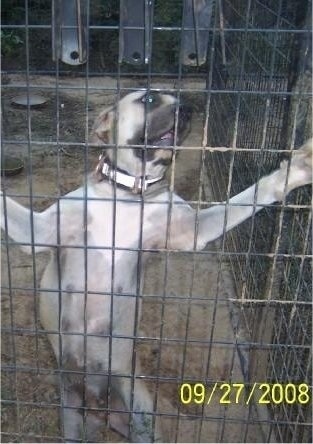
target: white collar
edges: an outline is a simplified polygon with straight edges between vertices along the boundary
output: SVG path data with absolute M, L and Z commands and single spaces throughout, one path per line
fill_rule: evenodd
M 148 178 L 148 176 L 132 176 L 114 167 L 105 161 L 100 157 L 100 163 L 99 167 L 101 174 L 112 182 L 130 189 L 134 193 L 136 194 L 146 190 L 148 186 L 157 182 L 163 179 L 163 175 L 155 178 Z

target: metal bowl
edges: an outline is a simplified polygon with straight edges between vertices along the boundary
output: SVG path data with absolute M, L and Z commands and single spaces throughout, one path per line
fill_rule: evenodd
M 18 107 L 25 108 L 29 105 L 30 107 L 35 108 L 39 108 L 43 106 L 47 103 L 48 99 L 38 94 L 36 94 L 30 93 L 29 95 L 25 94 L 20 95 L 13 98 L 12 100 L 12 104 Z
M 13 176 L 18 174 L 22 171 L 24 167 L 24 163 L 22 159 L 15 157 L 7 156 L 3 156 L 1 162 L 1 175 L 8 176 Z

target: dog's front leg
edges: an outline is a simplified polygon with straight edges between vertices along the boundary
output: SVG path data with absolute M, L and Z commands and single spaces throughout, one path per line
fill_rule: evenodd
M 3 195 L 3 200 L 1 204 L 1 228 L 5 230 L 7 229 L 8 236 L 21 245 L 20 246 L 26 253 L 31 253 L 31 246 L 33 243 L 36 252 L 45 251 L 56 244 L 56 223 L 57 219 L 55 206 L 50 207 L 45 211 L 41 213 L 33 211 L 33 212 L 19 204 L 12 199 Z
M 265 206 L 283 200 L 284 196 L 294 189 L 298 187 L 312 183 L 312 140 L 309 140 L 303 147 L 293 152 L 289 172 L 287 160 L 282 162 L 280 168 L 269 175 L 260 179 L 258 183 L 250 187 L 232 198 L 228 201 L 201 211 L 196 215 L 195 211 L 188 206 L 180 205 L 174 207 L 171 222 L 171 226 L 169 244 L 171 248 L 187 250 L 195 248 L 199 250 L 203 249 L 207 243 L 218 238 L 225 232 L 230 230 L 259 211 Z M 196 241 L 194 237 L 195 229 L 198 224 L 198 235 Z

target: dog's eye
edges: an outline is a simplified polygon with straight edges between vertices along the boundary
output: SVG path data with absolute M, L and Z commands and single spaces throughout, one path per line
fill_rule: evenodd
M 151 104 L 154 103 L 155 99 L 155 94 L 149 93 L 148 93 L 144 95 L 141 100 L 143 102 L 141 103 L 146 103 L 146 102 Z

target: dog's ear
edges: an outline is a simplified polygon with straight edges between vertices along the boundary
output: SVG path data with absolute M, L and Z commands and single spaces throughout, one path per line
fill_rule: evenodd
M 106 143 L 104 144 L 110 143 L 110 132 L 112 133 L 114 122 L 114 111 L 112 108 L 108 108 L 100 113 L 96 119 L 91 132 L 92 140 L 95 143 Z

